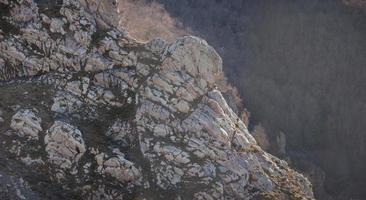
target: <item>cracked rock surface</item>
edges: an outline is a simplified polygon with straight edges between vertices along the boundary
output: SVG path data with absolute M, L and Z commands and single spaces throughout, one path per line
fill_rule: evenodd
M 48 154 L 49 160 L 52 163 L 63 168 L 70 168 L 74 162 L 76 164 L 86 151 L 84 141 L 81 133 L 77 128 L 63 122 L 57 121 L 50 128 L 47 133 L 44 139 L 44 142 L 46 146 L 45 149 Z
M 20 110 L 13 116 L 11 122 L 10 127 L 14 130 L 15 130 L 17 135 L 20 137 L 27 137 L 33 139 L 38 139 L 38 133 L 43 130 L 42 129 L 41 125 L 41 120 L 40 118 L 36 116 L 34 112 L 30 110 Z
M 6 195 L 21 199 L 195 199 L 313 199 L 312 186 L 305 177 L 291 169 L 287 163 L 265 152 L 260 148 L 243 123 L 227 103 L 220 90 L 222 79 L 222 60 L 215 50 L 202 39 L 191 36 L 180 38 L 170 44 L 159 38 L 146 43 L 141 43 L 130 37 L 125 30 L 117 29 L 115 19 L 118 14 L 116 2 L 112 0 L 104 1 L 88 0 L 70 1 L 0 0 L 0 142 L 0 181 L 4 172 L 7 181 L 14 185 L 14 190 L 5 190 L 0 183 L 0 195 Z

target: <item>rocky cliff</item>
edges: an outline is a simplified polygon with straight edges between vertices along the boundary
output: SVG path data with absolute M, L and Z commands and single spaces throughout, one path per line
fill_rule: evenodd
M 301 199 L 313 199 L 312 188 L 308 180 L 290 168 L 285 161 L 280 160 L 263 151 L 249 133 L 245 125 L 227 104 L 218 86 L 222 79 L 222 61 L 216 51 L 203 40 L 192 36 L 180 38 L 170 44 L 161 39 L 155 39 L 146 43 L 139 42 L 128 36 L 126 31 L 114 28 L 117 24 L 118 9 L 115 1 L 73 0 L 58 1 L 0 0 L 0 161 L 0 199 L 7 199 Z

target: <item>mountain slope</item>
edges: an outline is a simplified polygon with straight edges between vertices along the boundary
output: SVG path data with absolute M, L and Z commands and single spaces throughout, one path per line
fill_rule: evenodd
M 264 152 L 256 143 L 244 124 L 229 107 L 218 88 L 222 78 L 222 61 L 216 51 L 203 40 L 192 36 L 180 38 L 170 44 L 161 39 L 155 39 L 147 43 L 141 43 L 128 36 L 127 32 L 115 28 L 118 12 L 115 1 L 77 1 L 65 0 L 61 3 L 57 1 L 37 1 L 38 5 L 31 0 L 1 0 L 0 71 L 0 126 L 1 172 L 13 180 L 13 188 L 19 188 L 18 193 L 1 189 L 1 196 L 9 197 L 39 199 L 231 199 L 313 199 L 311 185 L 307 179 L 290 168 L 287 163 Z

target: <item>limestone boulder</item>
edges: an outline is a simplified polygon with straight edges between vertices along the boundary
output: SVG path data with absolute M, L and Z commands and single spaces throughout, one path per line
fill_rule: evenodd
M 60 121 L 56 121 L 47 131 L 44 141 L 46 146 L 45 151 L 47 152 L 48 156 L 50 162 L 58 166 L 63 169 L 71 168 L 73 164 L 76 164 L 86 151 L 86 147 L 84 141 L 82 137 L 82 133 L 75 127 L 69 124 Z
M 42 121 L 40 117 L 38 117 L 34 111 L 27 109 L 22 109 L 17 112 L 12 118 L 10 126 L 16 133 L 19 137 L 25 137 L 31 139 L 38 139 L 39 137 L 39 133 L 43 130 L 41 126 Z

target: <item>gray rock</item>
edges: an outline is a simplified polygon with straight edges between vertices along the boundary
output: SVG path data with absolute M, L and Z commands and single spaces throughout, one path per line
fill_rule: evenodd
M 63 169 L 67 169 L 71 168 L 73 164 L 76 164 L 86 151 L 86 147 L 80 131 L 75 127 L 64 122 L 56 121 L 51 128 L 47 130 L 47 133 L 44 139 L 46 145 L 45 149 L 48 155 L 50 162 L 58 166 Z
M 162 38 L 156 38 L 150 41 L 151 42 L 146 43 L 145 48 L 146 48 L 151 52 L 157 55 L 162 55 L 164 52 L 168 45 L 168 43 Z
M 173 70 L 178 70 L 180 69 L 185 71 L 194 78 L 196 79 L 199 84 L 198 86 L 202 89 L 208 86 L 212 86 L 217 82 L 218 78 L 222 73 L 222 61 L 220 57 L 212 47 L 208 45 L 206 41 L 192 36 L 187 36 L 179 39 L 168 47 L 165 53 L 167 57 L 162 65 L 163 68 Z
M 54 102 L 51 108 L 52 111 L 59 113 L 71 114 L 75 113 L 79 111 L 83 105 L 83 102 L 77 97 L 69 93 L 65 92 L 59 91 L 53 99 Z
M 107 60 L 106 60 L 100 56 L 96 54 L 95 54 L 88 58 L 85 68 L 85 71 L 91 72 L 100 71 L 112 68 L 111 62 L 110 64 Z
M 64 0 L 59 12 L 60 16 L 46 16 L 33 1 L 21 1 L 10 8 L 12 12 L 5 20 L 19 28 L 19 33 L 0 37 L 0 86 L 8 91 L 10 85 L 29 84 L 23 89 L 28 91 L 28 96 L 40 98 L 43 103 L 28 102 L 36 109 L 49 114 L 43 125 L 49 127 L 43 143 L 37 140 L 29 141 L 20 140 L 8 141 L 6 136 L 1 150 L 12 154 L 25 165 L 39 167 L 39 173 L 64 186 L 59 190 L 82 199 L 120 199 L 134 196 L 143 199 L 260 199 L 262 194 L 270 195 L 274 199 L 283 194 L 294 198 L 313 199 L 311 185 L 307 179 L 293 170 L 284 162 L 264 152 L 249 133 L 247 127 L 229 106 L 217 86 L 223 83 L 222 60 L 215 50 L 202 39 L 191 36 L 180 38 L 170 44 L 159 38 L 146 43 L 141 43 L 132 38 L 122 29 L 116 29 L 118 10 L 115 1 L 83 0 L 76 1 Z M 35 139 L 41 137 L 41 120 L 32 110 L 21 110 L 12 118 L 11 127 L 20 136 L 26 136 Z M 85 150 L 88 143 L 90 151 Z M 83 136 L 80 130 L 85 131 Z
M 100 168 L 101 173 L 106 174 L 115 178 L 119 181 L 123 183 L 133 182 L 138 180 L 141 176 L 141 172 L 135 167 L 134 163 L 131 162 L 125 159 L 121 156 L 116 156 L 118 157 L 113 157 L 106 160 L 99 160 L 102 159 L 97 157 L 101 170 Z
M 10 127 L 14 130 L 19 137 L 26 137 L 32 139 L 38 139 L 38 134 L 43 130 L 41 126 L 41 122 L 42 122 L 41 118 L 37 117 L 35 113 L 31 110 L 25 109 L 21 110 L 19 110 L 12 118 Z
M 50 23 L 50 31 L 54 33 L 61 33 L 62 35 L 66 34 L 66 33 L 63 28 L 64 24 L 64 22 L 62 20 L 53 18 Z

